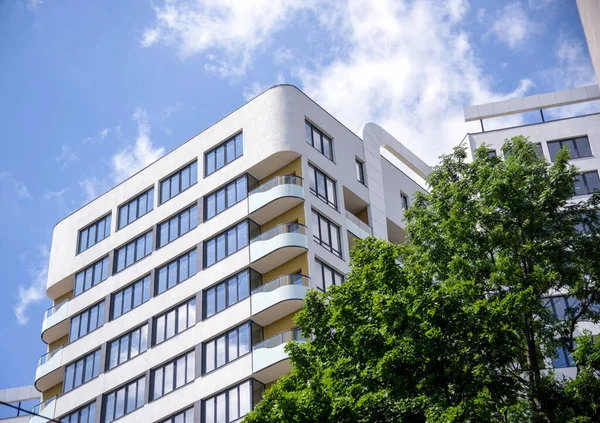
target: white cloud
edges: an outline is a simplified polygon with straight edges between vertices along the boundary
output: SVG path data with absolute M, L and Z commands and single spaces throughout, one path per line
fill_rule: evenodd
M 12 195 L 16 196 L 18 200 L 19 199 L 28 200 L 33 200 L 33 198 L 29 191 L 28 187 L 23 183 L 14 178 L 10 173 L 6 172 L 0 172 L 0 204 L 4 204 L 11 203 L 13 200 Z
M 249 101 L 269 88 L 274 85 L 279 84 L 285 84 L 285 79 L 284 75 L 280 73 L 277 77 L 276 81 L 273 81 L 273 83 L 267 84 L 262 84 L 257 81 L 253 82 L 250 87 L 245 87 L 242 92 L 243 97 L 247 101 Z
M 556 0 L 528 0 L 528 5 L 533 9 L 539 9 L 548 7 L 552 5 L 555 1 Z
M 493 36 L 501 43 L 505 44 L 513 49 L 521 47 L 526 40 L 535 33 L 541 32 L 543 26 L 531 19 L 524 7 L 520 2 L 512 2 L 505 5 L 503 9 L 493 18 L 493 22 L 490 31 Z
M 205 70 L 221 76 L 241 76 L 251 64 L 253 52 L 268 43 L 272 34 L 276 31 L 298 10 L 311 7 L 313 0 L 258 0 L 250 1 L 228 0 L 165 0 L 162 5 L 153 7 L 156 14 L 156 22 L 154 27 L 145 29 L 141 43 L 142 47 L 150 47 L 158 43 L 162 43 L 175 46 L 183 58 L 199 53 L 205 53 L 207 60 Z
M 18 302 L 14 307 L 14 312 L 19 324 L 24 325 L 28 323 L 29 319 L 25 314 L 27 307 L 32 304 L 40 301 L 45 298 L 45 291 L 49 261 L 49 248 L 45 245 L 41 245 L 38 252 L 40 257 L 36 265 L 31 266 L 28 271 L 32 280 L 28 287 L 21 285 L 18 286 Z
M 110 131 L 109 128 L 103 128 L 103 129 L 99 131 L 98 135 L 101 140 L 102 140 L 107 137 Z
M 89 177 L 91 178 L 86 178 L 80 181 L 79 184 L 84 193 L 84 202 L 87 203 L 98 197 L 103 190 L 103 183 L 94 177 Z
M 65 167 L 70 163 L 79 159 L 77 155 L 73 152 L 72 152 L 68 146 L 64 145 L 61 148 L 61 153 L 53 159 L 63 167 L 64 168 Z M 85 144 L 86 140 L 84 140 Z
M 68 187 L 63 189 L 55 191 L 49 190 L 45 191 L 44 196 L 45 200 L 61 199 L 64 194 L 68 191 Z
M 151 132 L 147 114 L 145 110 L 138 107 L 132 117 L 137 123 L 137 138 L 133 146 L 129 146 L 115 154 L 112 158 L 112 167 L 114 182 L 118 183 L 125 179 L 156 160 L 164 154 L 164 147 L 154 148 L 150 138 Z
M 30 10 L 34 10 L 44 3 L 44 0 L 27 0 L 27 8 Z

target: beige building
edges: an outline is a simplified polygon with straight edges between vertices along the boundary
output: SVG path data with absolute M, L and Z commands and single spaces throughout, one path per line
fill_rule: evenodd
M 38 408 L 42 415 L 66 422 L 232 422 L 243 418 L 261 398 L 263 391 L 291 369 L 284 347 L 288 340 L 304 341 L 292 320 L 309 289 L 326 289 L 329 285 L 341 283 L 349 267 L 349 249 L 356 238 L 372 234 L 398 242 L 404 241 L 402 215 L 413 193 L 422 188 L 398 168 L 405 166 L 423 178 L 431 169 L 378 125 L 366 124 L 358 137 L 294 86 L 282 85 L 269 89 L 146 168 L 62 220 L 54 229 L 46 295 L 55 303 L 44 315 L 42 337 L 49 350 L 39 361 L 34 386 L 42 392 L 43 402 Z M 392 154 L 395 165 L 380 155 L 382 147 Z

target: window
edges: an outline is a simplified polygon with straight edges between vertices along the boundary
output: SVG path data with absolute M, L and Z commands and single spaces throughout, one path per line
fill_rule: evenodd
M 172 217 L 168 220 L 158 225 L 158 233 L 157 248 L 160 248 L 188 232 L 197 227 L 198 221 L 198 208 L 196 204 Z
M 80 231 L 79 233 L 78 254 L 86 250 L 110 235 L 111 229 L 111 214 L 108 214 Z
M 94 401 L 85 406 L 61 418 L 60 421 L 62 423 L 95 423 L 96 402 Z
M 316 260 L 317 270 L 317 274 L 321 279 L 321 286 L 323 290 L 326 290 L 329 286 L 334 285 L 341 285 L 345 277 L 328 265 L 324 263 L 319 260 Z
M 401 207 L 403 211 L 404 211 L 408 210 L 409 206 L 409 196 L 402 192 L 400 192 L 401 203 Z
M 257 184 L 256 179 L 248 175 L 243 175 L 243 176 L 212 193 L 204 197 L 204 219 L 208 220 L 220 213 L 236 204 L 247 197 L 249 191 L 249 187 Z
M 205 154 L 205 176 L 208 176 L 243 155 L 243 134 L 239 132 L 239 134 L 224 142 L 206 153 Z
M 244 355 L 248 354 L 251 350 L 251 321 L 244 324 L 226 333 L 219 337 L 205 343 L 203 349 L 204 365 L 203 372 L 207 373 L 228 363 Z
M 71 319 L 69 335 L 69 342 L 73 342 L 98 328 L 102 326 L 104 322 L 104 301 L 101 302 L 89 308 Z
M 547 144 L 551 159 L 554 162 L 557 152 L 563 148 L 566 148 L 570 154 L 571 159 L 574 159 L 593 156 L 591 150 L 588 137 L 586 136 L 572 139 L 561 140 L 548 142 Z
M 75 280 L 74 297 L 84 292 L 103 281 L 108 277 L 108 256 L 106 256 L 76 274 Z
M 155 290 L 157 295 L 171 288 L 196 274 L 197 268 L 197 250 L 193 249 L 177 258 L 169 263 L 157 269 L 156 273 Z
M 159 344 L 195 325 L 196 321 L 196 299 L 193 298 L 178 306 L 159 316 L 154 319 L 154 340 L 153 345 Z
M 197 183 L 198 176 L 197 161 L 195 161 L 166 178 L 160 182 L 160 205 Z
M 204 242 L 204 268 L 208 267 L 222 260 L 248 245 L 250 234 L 254 233 L 258 230 L 258 226 L 252 220 L 244 220 L 233 227 L 223 232 Z
M 105 395 L 103 399 L 102 423 L 109 423 L 144 406 L 145 394 L 145 377 L 141 377 L 141 378 Z
M 575 190 L 574 194 L 575 196 L 591 194 L 595 191 L 600 190 L 600 179 L 597 171 L 590 171 L 578 175 L 575 184 Z
M 146 324 L 108 343 L 107 353 L 106 368 L 108 371 L 146 351 L 148 342 L 148 324 Z
M 309 175 L 309 187 L 311 192 L 323 201 L 332 207 L 337 210 L 337 202 L 336 183 L 330 178 L 309 163 L 310 174 Z
M 115 250 L 114 267 L 114 274 L 130 266 L 148 255 L 152 253 L 152 242 L 153 236 L 151 230 L 135 239 L 119 249 Z
M 362 162 L 357 158 L 355 162 L 356 164 L 356 172 L 357 180 L 364 185 L 365 184 L 364 167 L 363 162 Z
M 573 358 L 571 354 L 565 346 L 560 346 L 562 347 L 558 347 L 556 352 L 557 356 L 553 358 L 553 368 L 562 368 L 573 367 L 576 365 Z
M 204 301 L 204 318 L 207 318 L 229 307 L 246 298 L 250 295 L 251 290 L 259 286 L 261 277 L 258 273 L 251 269 L 247 269 L 204 291 L 203 295 Z
M 557 296 L 553 297 L 545 298 L 545 306 L 550 309 L 556 318 L 561 321 L 564 321 L 567 316 L 566 315 L 567 309 L 573 309 L 573 311 L 578 312 L 580 307 L 580 301 L 576 297 L 572 296 L 567 297 L 565 296 Z
M 152 380 L 150 393 L 152 400 L 155 400 L 181 387 L 195 379 L 195 351 L 192 350 L 184 355 L 179 357 L 163 366 L 152 371 Z
M 162 421 L 161 423 L 194 423 L 194 408 L 192 407 L 171 417 Z
M 330 160 L 333 161 L 333 143 L 331 138 L 326 135 L 321 131 L 308 122 L 305 122 L 305 129 L 306 141 L 317 150 Z
M 119 207 L 118 229 L 121 229 L 154 209 L 154 188 L 151 188 L 123 205 Z
M 488 149 L 488 157 L 491 158 L 496 157 L 497 155 L 496 150 L 494 149 Z
M 66 393 L 98 376 L 100 368 L 100 349 L 99 349 L 91 353 L 66 366 L 65 369 L 65 373 L 63 389 L 63 393 Z
M 113 320 L 144 303 L 150 299 L 150 275 L 148 275 L 123 289 L 113 294 L 111 300 L 111 313 L 110 318 Z
M 226 391 L 216 395 L 208 399 L 203 402 L 203 423 L 229 423 L 237 420 L 249 413 L 260 400 L 264 391 L 264 385 L 256 380 L 251 379 L 236 386 Z
M 313 239 L 319 244 L 339 257 L 341 257 L 341 252 L 340 231 L 339 227 L 334 224 L 326 218 L 312 209 Z
M 541 143 L 534 143 L 533 147 L 536 154 L 540 159 L 545 157 L 544 156 L 543 151 Z

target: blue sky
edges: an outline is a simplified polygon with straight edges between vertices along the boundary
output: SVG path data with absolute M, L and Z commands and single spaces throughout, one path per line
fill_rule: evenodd
M 54 224 L 77 208 L 218 120 L 269 86 L 282 82 L 295 84 L 355 132 L 368 120 L 380 123 L 429 163 L 461 141 L 467 131 L 478 129 L 462 122 L 463 106 L 596 83 L 574 0 L 452 1 L 351 0 L 324 2 L 313 0 L 168 0 L 89 1 L 69 0 L 13 0 L 0 2 L 0 113 L 2 125 L 2 153 L 0 157 L 0 275 L 4 290 L 0 300 L 0 388 L 32 384 L 37 358 L 46 351 L 39 337 L 43 312 L 51 304 L 44 295 L 48 254 Z M 579 114 L 599 110 L 597 105 L 575 107 Z M 519 124 L 523 117 L 510 117 L 504 123 Z

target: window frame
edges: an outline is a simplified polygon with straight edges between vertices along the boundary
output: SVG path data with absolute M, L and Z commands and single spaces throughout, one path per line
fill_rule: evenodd
M 201 370 L 202 376 L 209 374 L 247 355 L 252 353 L 252 348 L 254 343 L 252 338 L 253 330 L 253 322 L 248 320 L 206 341 L 202 342 L 202 357 Z M 240 355 L 240 329 L 246 327 L 248 331 L 248 351 Z M 237 343 L 236 347 L 237 353 L 235 358 L 230 359 L 229 354 L 229 342 L 230 334 L 235 332 Z M 217 341 L 224 338 L 224 350 L 225 356 L 224 363 L 218 366 L 218 350 Z M 207 359 L 208 355 L 207 348 L 208 344 L 213 344 L 213 360 L 214 367 L 207 371 Z
M 364 167 L 364 162 L 362 161 L 357 157 L 355 157 L 355 160 L 356 174 L 358 182 L 366 186 L 366 181 Z
M 101 327 L 104 325 L 105 304 L 105 300 L 103 299 L 77 314 L 71 317 L 69 324 L 68 345 L 78 340 Z M 96 326 L 90 330 L 91 314 L 91 309 L 96 309 Z M 87 328 L 85 334 L 80 335 L 81 331 L 81 319 L 83 315 L 86 315 L 86 324 Z M 75 320 L 77 321 L 78 329 L 78 336 L 74 339 L 71 338 L 72 330 L 72 326 Z M 102 321 L 100 324 L 100 319 Z M 100 312 L 102 309 L 102 313 Z
M 207 177 L 215 173 L 233 162 L 244 155 L 244 149 L 243 130 L 239 130 L 233 135 L 210 149 L 204 153 L 204 177 Z M 227 160 L 228 145 L 232 145 L 234 151 L 232 160 L 228 161 Z M 219 168 L 218 163 L 218 151 L 222 148 L 223 150 L 223 163 Z M 238 154 L 238 137 L 241 137 L 239 143 L 241 147 L 241 153 Z M 209 168 L 209 157 L 212 155 L 213 166 Z M 212 171 L 208 170 L 212 169 Z
M 163 293 L 194 276 L 198 273 L 198 249 L 196 245 L 190 249 L 164 264 L 155 269 L 154 286 L 154 297 L 155 297 Z M 176 282 L 171 286 L 169 286 L 169 266 L 173 265 L 176 262 L 177 269 Z M 181 274 L 182 267 L 181 263 L 184 257 L 187 257 L 187 277 L 181 279 Z M 163 269 L 166 269 L 165 289 L 160 291 L 161 273 Z M 194 263 L 193 267 L 194 269 L 193 274 L 191 263 Z M 192 256 L 195 260 L 189 260 Z
M 594 157 L 591 144 L 589 141 L 589 135 L 583 135 L 579 136 L 555 140 L 551 140 L 546 142 L 551 162 L 555 161 L 556 154 L 559 151 L 569 143 L 572 143 L 572 151 L 577 152 L 577 157 L 571 157 L 570 160 Z M 578 146 L 577 140 L 581 139 L 585 139 L 590 153 L 589 155 L 582 156 L 578 149 L 582 146 Z M 551 147 L 558 144 L 559 148 L 555 151 L 554 155 L 552 154 L 553 150 Z M 567 149 L 570 153 L 571 150 L 567 145 Z
M 159 422 L 162 423 L 179 423 L 176 419 L 180 416 L 184 417 L 180 420 L 184 423 L 193 423 L 196 421 L 195 416 L 195 408 L 193 405 L 183 410 L 181 410 L 164 419 Z M 188 414 L 191 410 L 191 420 L 187 419 L 190 417 Z
M 239 251 L 249 246 L 251 241 L 250 237 L 254 229 L 260 229 L 260 226 L 250 219 L 246 218 L 235 224 L 230 226 L 224 230 L 204 240 L 202 249 L 203 255 L 203 269 L 209 268 Z M 229 251 L 228 233 L 234 228 L 236 232 L 236 247 L 235 251 Z M 247 243 L 240 247 L 240 232 L 238 228 L 245 224 L 246 226 L 246 237 Z M 209 263 L 208 257 L 209 249 L 209 244 L 214 241 L 214 261 Z M 224 253 L 223 257 L 219 259 L 219 243 L 222 237 L 224 243 Z
M 181 302 L 156 316 L 152 318 L 152 333 L 150 334 L 149 345 L 150 347 L 154 347 L 167 341 L 195 326 L 197 322 L 197 299 L 195 295 Z M 182 306 L 186 306 L 186 319 L 187 325 L 182 331 L 179 327 L 180 319 L 179 314 L 179 310 Z M 168 337 L 168 329 L 167 325 L 168 315 L 174 312 L 174 331 L 173 335 Z M 161 341 L 157 343 L 158 319 L 164 319 L 164 333 Z M 192 306 L 194 310 L 193 315 L 194 317 L 193 322 L 190 322 L 190 309 Z
M 151 272 L 145 275 L 119 290 L 111 294 L 110 302 L 109 321 L 112 321 L 120 317 L 148 301 L 152 298 L 151 285 L 152 281 L 151 276 Z M 132 289 L 131 302 L 131 307 L 127 311 L 123 312 L 125 300 L 125 290 Z M 142 288 L 142 301 L 139 305 L 135 306 L 135 287 L 139 284 Z M 115 307 L 116 297 L 121 293 L 121 311 L 119 315 L 115 316 Z M 145 295 L 145 280 L 148 279 L 148 296 Z
M 309 176 L 309 191 L 319 199 L 332 208 L 337 211 L 338 209 L 338 198 L 337 181 L 330 177 L 325 173 L 311 163 L 308 163 L 309 170 L 311 173 Z M 318 176 L 321 175 L 324 179 L 324 191 L 325 189 L 324 197 L 319 191 Z M 334 203 L 330 202 L 329 197 L 329 182 L 333 188 L 333 197 Z M 313 180 L 315 189 L 312 188 Z
M 595 191 L 600 191 L 600 187 L 599 189 L 590 190 L 590 189 L 586 175 L 595 174 L 599 181 L 600 181 L 600 172 L 597 171 L 599 170 L 592 170 L 588 171 L 584 171 L 578 174 L 578 180 L 580 176 L 584 187 L 586 188 L 586 192 L 578 193 L 576 189 L 577 189 L 577 187 L 578 181 L 575 182 L 574 195 L 573 194 L 574 197 L 586 195 L 592 195 Z
M 109 423 L 117 420 L 141 408 L 146 405 L 145 394 L 146 394 L 145 385 L 146 374 L 137 377 L 102 395 L 100 419 L 101 423 Z M 129 388 L 134 382 L 136 385 L 136 394 L 135 392 L 136 405 L 134 409 L 128 411 L 127 408 L 129 396 Z M 123 414 L 118 417 L 115 417 L 116 411 L 118 394 L 121 390 L 125 390 L 125 394 L 123 406 Z M 112 420 L 108 421 L 107 418 L 107 405 L 109 397 L 114 395 Z M 142 404 L 138 406 L 138 402 L 140 395 L 140 387 L 144 387 L 142 391 L 144 395 L 142 398 Z
M 99 218 L 78 231 L 77 239 L 76 256 L 91 248 L 110 236 L 112 232 L 112 210 L 102 215 L 100 218 Z M 104 225 L 104 236 L 100 239 L 98 239 L 98 227 L 102 221 Z M 93 244 L 90 245 L 89 240 L 90 230 L 93 226 L 95 228 L 94 235 L 95 240 Z M 82 244 L 81 240 L 84 232 L 86 232 L 86 236 L 87 240 L 84 248 L 82 248 Z
M 216 189 L 203 197 L 203 221 L 207 221 L 226 211 L 228 209 L 248 198 L 249 192 L 250 192 L 251 182 L 259 182 L 249 174 L 246 173 L 242 175 Z M 236 200 L 230 205 L 228 201 L 227 191 L 230 186 L 234 186 Z M 238 192 L 238 181 L 243 179 L 245 179 L 245 195 L 239 199 Z M 220 191 L 223 192 L 224 207 L 220 212 L 218 209 L 218 200 Z M 209 217 L 209 207 L 208 203 L 212 197 L 214 204 L 214 214 Z M 254 179 L 254 181 L 250 180 Z
M 149 339 L 149 325 L 147 321 L 133 329 L 107 342 L 105 358 L 105 364 L 104 368 L 105 372 L 112 370 L 146 352 L 150 346 Z M 135 333 L 139 333 L 138 351 L 136 355 L 132 357 L 131 355 L 132 345 L 132 338 Z M 121 362 L 121 340 L 126 337 L 128 338 L 127 345 L 127 358 Z M 111 351 L 112 351 L 111 347 L 113 343 L 117 343 L 117 365 L 110 367 L 112 355 Z M 146 332 L 145 349 L 141 349 L 143 342 L 144 327 Z
M 154 251 L 153 229 L 150 229 L 137 236 L 131 240 L 121 246 L 114 249 L 113 270 L 113 274 L 118 273 L 132 266 L 143 259 L 151 255 Z M 144 246 L 145 247 L 143 256 L 136 260 L 137 252 L 138 241 L 143 238 L 146 238 Z M 133 261 L 129 264 L 127 264 L 128 253 L 128 249 L 132 244 L 134 248 L 133 255 Z M 118 268 L 119 262 L 119 254 L 122 250 L 125 254 L 124 261 L 124 267 L 120 269 Z M 149 244 L 150 246 L 150 251 L 146 253 Z M 150 235 L 149 239 L 148 241 L 148 235 Z
M 155 247 L 154 245 L 155 250 L 162 248 L 186 234 L 197 228 L 198 224 L 198 202 L 194 200 L 194 202 L 157 224 Z M 171 221 L 177 218 L 177 235 L 171 240 Z M 182 232 L 182 218 L 185 213 L 188 213 L 188 217 L 189 223 L 187 231 Z M 161 245 L 162 236 L 161 235 L 163 226 L 166 226 L 167 230 L 167 241 Z M 196 218 L 194 223 L 192 225 L 193 219 L 193 215 L 192 211 L 195 207 L 195 214 Z
M 334 142 L 333 137 L 329 136 L 326 132 L 321 129 L 307 119 L 305 119 L 305 136 L 306 142 L 328 159 L 335 164 Z M 316 148 L 314 139 L 315 131 L 320 137 L 319 141 L 321 148 Z M 330 157 L 325 154 L 324 139 L 326 139 L 329 144 Z M 308 137 L 308 130 L 309 126 L 311 128 L 310 137 L 310 143 Z
M 65 368 L 63 380 L 63 388 L 62 393 L 65 394 L 72 391 L 96 378 L 100 375 L 100 370 L 102 358 L 101 357 L 101 349 L 98 348 L 93 351 L 89 352 L 66 365 Z M 87 360 L 91 357 L 92 363 L 92 375 L 89 379 L 85 380 Z M 75 380 L 77 373 L 77 365 L 81 362 L 83 367 L 81 371 L 81 382 L 77 385 Z M 67 379 L 68 369 L 72 367 L 73 369 L 70 386 L 67 383 Z M 67 390 L 67 386 L 71 387 Z M 95 363 L 97 359 L 98 363 Z
M 164 397 L 169 394 L 178 390 L 195 381 L 196 379 L 196 358 L 195 347 L 173 358 L 150 370 L 150 380 L 148 396 L 148 403 L 152 402 Z M 177 362 L 183 358 L 185 359 L 185 372 L 184 370 L 185 379 L 184 383 L 177 387 Z M 165 376 L 168 365 L 173 367 L 172 381 L 173 385 L 171 390 L 165 393 Z M 157 398 L 155 395 L 156 371 L 162 371 L 161 380 L 161 393 Z M 188 358 L 192 357 L 194 371 L 191 380 L 187 380 L 188 372 L 190 368 Z
M 258 402 L 259 398 L 255 398 L 255 395 L 260 389 L 261 397 L 266 389 L 266 385 L 253 378 L 248 378 L 234 385 L 213 394 L 209 397 L 201 401 L 201 412 L 200 421 L 203 423 L 207 423 L 206 415 L 207 411 L 207 407 L 206 405 L 209 401 L 213 401 L 214 406 L 213 407 L 214 414 L 211 422 L 217 422 L 217 413 L 218 411 L 216 405 L 218 397 L 225 394 L 225 421 L 220 423 L 229 423 L 235 421 L 242 421 L 244 416 L 253 410 Z M 249 402 L 249 408 L 248 413 L 241 415 L 240 387 L 248 382 Z M 229 414 L 230 404 L 229 393 L 236 388 L 237 391 L 236 396 L 238 413 L 237 417 L 230 418 Z
M 154 210 L 154 205 L 155 199 L 154 195 L 155 191 L 155 186 L 153 185 L 142 192 L 118 207 L 117 210 L 117 219 L 116 232 L 124 228 L 147 214 Z M 129 210 L 133 203 L 137 204 L 136 205 L 136 216 L 133 220 L 129 221 Z M 146 197 L 146 211 L 142 214 L 140 214 L 140 209 L 139 204 L 142 197 Z M 127 222 L 122 226 L 121 215 L 121 211 L 125 208 L 127 208 Z M 149 196 L 150 192 L 152 194 L 151 203 Z
M 96 400 L 94 399 L 89 403 L 76 409 L 77 410 L 72 411 L 58 419 L 57 420 L 61 422 L 65 422 L 65 423 L 69 422 L 74 415 L 76 415 L 76 420 L 78 423 L 81 419 L 81 414 L 84 409 L 87 409 L 87 421 L 95 422 L 96 406 Z M 89 412 L 92 411 L 92 413 Z
M 410 197 L 406 193 L 401 190 L 400 189 L 400 193 L 401 207 L 402 211 L 407 211 L 410 205 Z
M 158 206 L 160 206 L 179 195 L 198 183 L 199 176 L 198 171 L 198 158 L 196 158 L 160 180 L 158 184 L 159 194 L 158 192 L 159 197 Z M 178 190 L 177 194 L 171 195 L 171 182 L 172 178 L 177 176 L 178 182 Z M 189 172 L 189 183 L 186 188 L 182 188 L 182 175 L 187 169 Z M 168 198 L 164 199 L 163 196 L 163 184 L 169 181 L 169 193 Z
M 109 277 L 110 270 L 109 255 L 107 255 L 87 266 L 75 274 L 73 294 L 73 298 L 80 295 L 98 285 L 104 281 Z M 96 267 L 100 263 L 101 276 L 99 281 L 95 283 Z M 89 287 L 86 290 L 86 274 L 91 268 L 91 279 Z M 82 282 L 83 284 L 82 289 L 79 293 L 77 289 L 78 281 L 80 275 L 84 276 L 83 277 Z M 104 264 L 105 259 L 106 263 Z M 103 273 L 106 272 L 106 275 Z
M 257 287 L 262 279 L 262 275 L 253 269 L 248 267 L 232 275 L 209 287 L 202 290 L 202 321 L 206 320 L 224 311 L 245 299 L 250 297 L 254 288 L 254 281 L 258 282 Z M 245 273 L 247 273 L 248 295 L 240 299 L 240 285 L 239 276 Z M 217 311 L 218 300 L 217 296 L 218 291 L 217 289 L 223 285 L 225 294 L 224 303 L 225 305 L 223 309 Z M 236 301 L 230 304 L 229 292 L 229 283 L 235 278 L 236 280 Z M 210 291 L 214 292 L 214 312 L 208 316 L 208 296 Z
M 345 276 L 340 272 L 324 261 L 318 258 L 315 258 L 316 264 L 320 271 L 321 282 L 322 286 L 322 290 L 325 291 L 328 287 L 325 282 L 325 271 L 331 271 L 331 276 L 332 284 L 328 286 L 334 285 L 339 286 L 336 282 L 336 276 L 341 280 L 340 285 L 344 282 Z
M 313 224 L 315 219 L 314 215 L 317 216 L 318 225 L 313 225 L 312 233 L 313 231 L 313 241 L 320 245 L 325 249 L 340 258 L 343 258 L 341 236 L 341 227 L 336 224 L 324 215 L 313 208 L 311 212 L 314 216 L 311 216 Z M 331 246 L 326 244 L 322 237 L 321 230 L 321 220 L 324 220 L 327 226 L 328 234 L 330 241 Z M 331 243 L 332 236 L 334 233 L 337 234 L 337 242 L 339 246 L 339 251 L 334 250 L 333 246 Z M 337 231 L 332 231 L 332 228 L 337 229 Z M 318 236 L 316 235 L 318 232 Z

